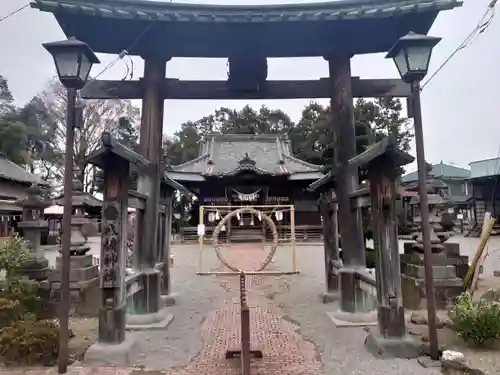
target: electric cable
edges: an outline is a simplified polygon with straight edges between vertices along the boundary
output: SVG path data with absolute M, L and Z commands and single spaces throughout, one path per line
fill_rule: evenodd
M 498 0 L 492 0 L 488 5 L 487 9 L 474 28 L 460 44 L 445 60 L 438 68 L 435 72 L 428 77 L 422 84 L 420 90 L 422 91 L 432 80 L 451 60 L 456 54 L 464 49 L 474 43 L 477 38 L 483 33 L 484 33 L 491 24 L 495 15 L 495 6 Z
M 28 3 L 21 7 L 4 16 L 0 17 L 0 22 L 7 20 L 7 19 L 16 14 L 29 7 L 30 4 Z

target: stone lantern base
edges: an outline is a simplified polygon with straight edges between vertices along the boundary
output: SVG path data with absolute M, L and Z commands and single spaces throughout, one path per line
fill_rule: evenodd
M 91 254 L 79 255 L 75 255 L 70 257 L 70 299 L 72 311 L 77 314 L 87 316 L 98 316 L 100 304 L 99 271 L 97 266 L 93 265 Z M 62 259 L 60 255 L 56 259 L 56 268 L 50 274 L 49 279 L 51 294 L 50 300 L 54 303 L 58 303 L 60 299 L 61 277 Z
M 29 278 L 30 280 L 34 280 L 40 282 L 47 279 L 50 271 L 49 264 L 48 260 L 44 258 L 38 258 L 34 257 L 25 261 L 20 267 L 18 271 L 21 276 Z
M 426 309 L 425 275 L 423 254 L 419 254 L 415 253 L 402 255 L 401 259 L 403 263 L 401 280 L 402 279 L 403 304 L 406 309 L 415 310 Z M 457 276 L 457 270 L 455 265 L 450 265 L 446 254 L 432 254 L 432 260 L 436 302 L 437 309 L 445 309 L 450 306 L 454 298 L 463 292 L 463 280 Z

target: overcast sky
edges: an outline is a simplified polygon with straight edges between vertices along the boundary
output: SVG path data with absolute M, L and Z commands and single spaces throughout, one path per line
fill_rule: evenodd
M 422 97 L 426 158 L 433 163 L 444 162 L 464 166 L 473 161 L 497 156 L 500 144 L 499 92 L 500 80 L 500 19 L 494 19 L 492 25 L 471 45 L 457 54 L 423 91 Z M 47 80 L 56 73 L 51 57 L 40 45 L 44 42 L 61 40 L 64 36 L 52 14 L 28 8 L 0 23 L 0 73 L 7 78 L 17 103 L 21 105 L 29 100 L 42 89 Z M 465 0 L 464 7 L 449 11 L 441 12 L 429 34 L 442 37 L 442 41 L 435 49 L 431 64 L 431 71 L 435 70 L 472 30 L 485 11 L 491 0 Z M 165 101 L 164 134 L 172 134 L 184 121 L 197 119 L 222 106 L 240 108 L 247 104 L 257 108 L 264 104 L 274 108 L 280 108 L 297 120 L 308 100 L 242 101 L 173 101 Z M 328 76 L 327 63 L 321 58 L 273 59 L 269 61 L 269 79 L 314 79 Z M 167 66 L 167 77 L 184 79 L 226 79 L 226 61 L 217 59 L 173 59 Z M 352 61 L 352 74 L 364 78 L 394 78 L 398 76 L 392 61 L 385 60 L 383 54 L 356 56 Z M 233 4 L 300 3 L 308 0 L 253 0 L 234 0 L 186 1 L 181 2 Z M 127 69 L 121 60 L 103 75 L 101 79 L 122 79 Z M 0 0 L 0 18 L 19 7 L 29 0 Z M 142 77 L 143 64 L 141 58 L 134 58 L 134 78 Z M 114 56 L 100 55 L 102 65 L 94 67 L 93 74 L 98 73 Z

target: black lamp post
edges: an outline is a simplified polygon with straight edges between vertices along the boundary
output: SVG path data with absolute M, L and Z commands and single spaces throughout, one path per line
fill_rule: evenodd
M 417 159 L 421 218 L 424 255 L 425 279 L 430 347 L 431 359 L 439 360 L 439 352 L 436 321 L 436 307 L 432 263 L 431 257 L 432 253 L 431 247 L 428 199 L 426 184 L 427 177 L 422 124 L 420 93 L 420 82 L 427 74 L 431 55 L 434 47 L 442 38 L 421 35 L 411 32 L 399 39 L 386 56 L 393 59 L 403 81 L 411 85 L 412 101 Z
M 59 315 L 59 322 L 60 326 L 59 341 L 58 372 L 62 374 L 67 372 L 68 359 L 69 317 L 70 301 L 69 296 L 70 256 L 71 222 L 72 206 L 73 172 L 73 155 L 74 129 L 77 125 L 76 118 L 76 91 L 84 87 L 93 64 L 101 62 L 87 44 L 72 37 L 63 41 L 43 44 L 44 48 L 53 56 L 59 79 L 67 90 L 67 114 L 64 182 L 64 208 L 62 226 L 61 252 L 62 257 L 60 298 Z

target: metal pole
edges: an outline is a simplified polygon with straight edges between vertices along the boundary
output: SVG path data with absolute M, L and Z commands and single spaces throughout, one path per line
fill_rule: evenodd
M 423 239 L 424 255 L 425 283 L 427 304 L 428 324 L 429 332 L 430 354 L 431 358 L 435 360 L 439 360 L 439 351 L 436 321 L 436 306 L 434 290 L 434 284 L 432 262 L 431 258 L 432 254 L 431 246 L 428 198 L 426 186 L 427 174 L 427 167 L 425 159 L 421 109 L 420 94 L 420 82 L 412 82 L 411 87 L 413 102 L 414 125 L 417 160 L 421 218 L 422 234 Z
M 62 223 L 61 256 L 62 254 L 61 278 L 59 316 L 59 326 L 60 324 L 59 337 L 58 373 L 63 374 L 67 372 L 68 360 L 69 322 L 70 299 L 69 290 L 70 266 L 70 249 L 71 227 L 72 205 L 73 175 L 73 151 L 75 118 L 76 96 L 76 89 L 72 88 L 67 88 L 67 112 L 65 162 L 64 179 L 64 207 Z
M 199 248 L 199 261 L 198 265 L 199 273 L 203 272 L 203 258 L 204 238 L 204 234 L 200 236 L 198 236 Z M 204 223 L 204 206 L 200 206 L 199 209 L 199 221 L 198 225 L 203 225 Z
M 292 255 L 292 272 L 296 272 L 297 270 L 296 249 L 296 243 L 295 222 L 295 208 L 293 204 L 290 208 L 290 219 L 291 235 Z

